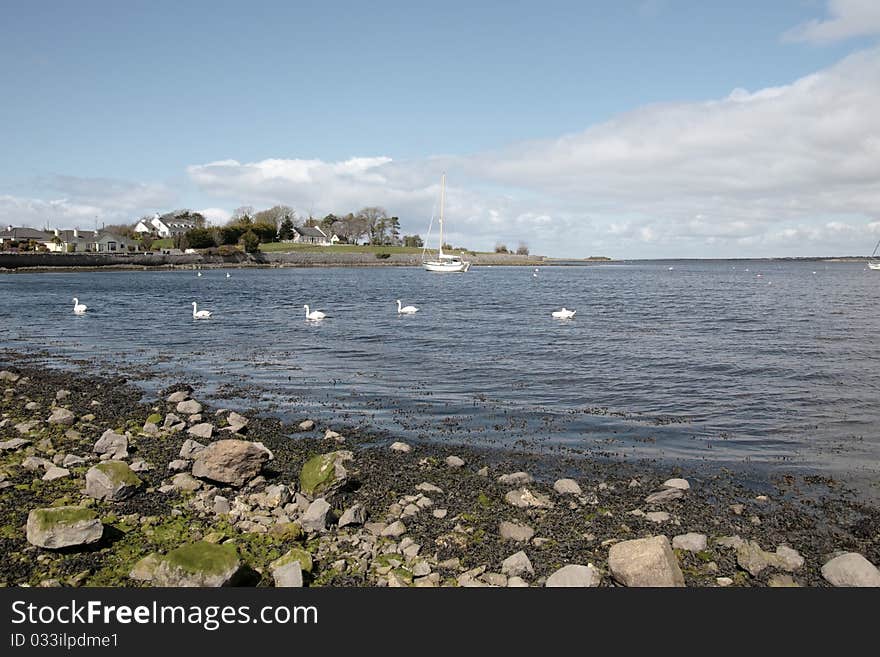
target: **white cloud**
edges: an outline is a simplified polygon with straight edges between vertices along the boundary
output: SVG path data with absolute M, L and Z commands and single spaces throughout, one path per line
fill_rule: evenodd
M 820 21 L 815 19 L 798 26 L 785 33 L 784 38 L 791 41 L 802 41 L 821 44 L 833 42 L 855 37 L 871 36 L 880 34 L 880 3 L 876 0 L 829 0 L 827 10 L 830 18 Z
M 392 161 L 386 157 L 356 158 L 341 162 L 273 159 L 243 164 L 232 160 L 188 167 L 189 175 L 205 192 L 232 200 L 230 205 L 288 203 L 301 212 L 347 212 L 366 205 L 382 205 L 401 217 L 405 230 L 423 232 L 437 199 L 440 171 L 450 172 L 447 213 L 452 242 L 488 249 L 497 241 L 529 243 L 533 251 L 572 256 L 605 253 L 624 257 L 675 256 L 813 255 L 863 252 L 880 204 L 880 50 L 874 48 L 851 56 L 828 68 L 786 84 L 752 91 L 737 88 L 722 98 L 702 102 L 650 105 L 557 139 L 520 143 L 497 151 L 412 161 Z
M 205 217 L 209 225 L 221 225 L 226 223 L 230 219 L 231 215 L 230 211 L 222 208 L 212 207 L 196 210 Z

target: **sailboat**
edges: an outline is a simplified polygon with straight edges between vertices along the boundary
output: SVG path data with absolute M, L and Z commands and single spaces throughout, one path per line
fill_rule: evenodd
M 872 261 L 869 260 L 868 267 L 872 270 L 880 270 L 880 262 Z M 880 247 L 880 241 L 878 241 L 877 246 L 876 244 L 873 253 L 872 251 L 871 258 L 876 257 L 877 252 Z
M 444 237 L 443 230 L 445 198 L 445 188 L 446 176 L 444 172 L 441 182 L 440 212 L 439 219 L 439 227 L 440 239 L 437 257 L 434 259 L 425 259 L 425 255 L 427 247 L 427 240 L 423 254 L 423 267 L 428 271 L 446 273 L 462 273 L 467 272 L 471 263 L 468 261 L 464 261 L 459 255 L 444 254 L 443 249 Z M 429 228 L 429 238 L 430 236 L 430 226 Z

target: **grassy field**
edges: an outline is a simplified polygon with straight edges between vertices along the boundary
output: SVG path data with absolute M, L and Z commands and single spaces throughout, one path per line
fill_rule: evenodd
M 264 252 L 312 252 L 335 253 L 366 253 L 371 254 L 380 253 L 403 254 L 419 254 L 423 251 L 421 247 L 386 246 L 339 245 L 328 246 L 309 245 L 276 242 L 260 244 L 260 250 Z M 430 253 L 437 250 L 427 249 Z

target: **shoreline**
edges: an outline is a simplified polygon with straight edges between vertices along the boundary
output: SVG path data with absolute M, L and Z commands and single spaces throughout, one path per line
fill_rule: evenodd
M 696 586 L 828 586 L 822 567 L 839 551 L 857 553 L 875 565 L 880 561 L 880 509 L 831 490 L 814 498 L 798 490 L 804 481 L 756 492 L 722 469 L 695 475 L 670 466 L 563 458 L 435 444 L 401 445 L 388 435 L 327 424 L 318 426 L 306 416 L 287 426 L 274 419 L 207 407 L 196 392 L 179 383 L 166 387 L 159 398 L 143 402 L 141 390 L 122 379 L 106 379 L 84 371 L 43 370 L 8 360 L 0 364 L 4 392 L 0 425 L 0 545 L 5 558 L 0 577 L 7 586 L 132 586 L 233 583 L 210 573 L 183 572 L 173 560 L 187 550 L 219 551 L 234 562 L 235 583 L 265 586 L 295 584 L 318 586 L 536 586 L 572 577 L 585 586 L 638 585 L 638 564 L 621 565 L 620 554 L 633 547 L 658 553 L 670 582 Z M 60 549 L 38 547 L 26 538 L 29 512 L 61 505 L 78 508 L 103 530 L 97 540 Z M 125 474 L 118 486 L 94 474 L 109 462 Z M 208 455 L 228 445 L 232 453 Z

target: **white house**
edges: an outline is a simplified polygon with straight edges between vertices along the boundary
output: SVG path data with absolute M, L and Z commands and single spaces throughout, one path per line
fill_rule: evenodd
M 185 233 L 190 230 L 197 227 L 196 222 L 184 214 L 180 213 L 171 212 L 160 216 L 157 212 L 152 219 L 147 220 L 141 219 L 134 228 L 135 232 L 140 234 L 147 233 L 153 234 L 161 238 L 173 237 Z
M 14 227 L 10 225 L 4 230 L 0 231 L 0 245 L 12 243 L 26 242 L 33 241 L 41 244 L 50 239 L 50 235 L 45 232 L 26 227 Z
M 294 227 L 294 233 L 293 242 L 296 243 L 330 246 L 332 242 L 320 228 L 316 227 L 302 226 L 304 227 Z
M 138 250 L 138 242 L 110 233 L 100 231 L 64 230 L 54 229 L 53 233 L 46 235 L 46 239 L 42 242 L 50 252 L 64 253 L 77 252 L 102 253 L 118 253 Z

